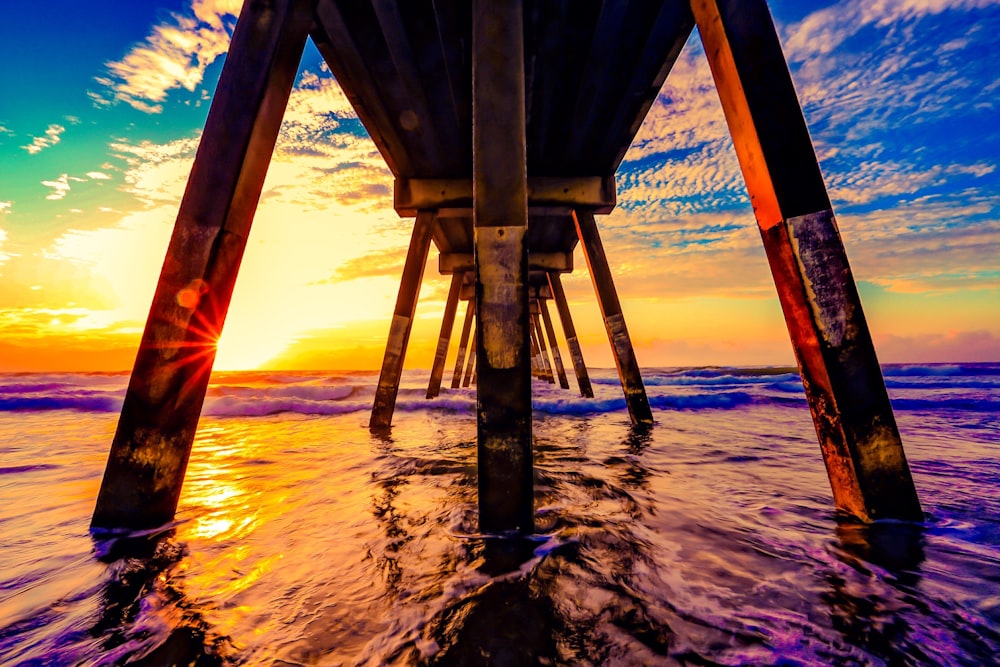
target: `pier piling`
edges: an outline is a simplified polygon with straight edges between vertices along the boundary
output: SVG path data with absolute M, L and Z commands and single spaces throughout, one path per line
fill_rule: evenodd
M 473 0 L 472 63 L 473 197 L 477 319 L 477 417 L 480 529 L 487 533 L 511 530 L 532 531 L 533 525 L 532 423 L 527 280 L 528 255 L 527 240 L 528 223 L 523 22 L 521 0 Z
M 93 528 L 152 528 L 171 520 L 175 513 L 220 336 L 259 197 L 315 9 L 315 0 L 249 3 L 242 9 L 180 207 L 136 358 L 93 515 Z
M 765 0 L 692 0 L 692 5 L 751 199 L 806 392 L 837 507 L 864 520 L 888 518 L 922 521 L 922 513 L 847 257 L 799 104 Z

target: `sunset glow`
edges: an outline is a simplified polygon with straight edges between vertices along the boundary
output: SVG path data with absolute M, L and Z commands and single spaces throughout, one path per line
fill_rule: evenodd
M 63 7 L 42 55 L 35 46 L 41 20 L 28 5 L 8 8 L 0 49 L 5 64 L 0 109 L 0 370 L 126 370 L 130 368 L 240 2 L 179 0 L 125 9 L 112 2 Z M 974 361 L 1000 358 L 1000 205 L 998 85 L 990 57 L 1000 32 L 1000 9 L 994 1 L 870 2 L 843 0 L 839 2 L 771 3 L 882 361 Z M 218 349 L 216 369 L 285 368 L 378 368 L 412 222 L 392 211 L 392 175 L 313 46 L 309 45 L 295 84 Z M 681 55 L 618 173 L 618 209 L 599 220 L 641 366 L 792 363 L 792 354 L 759 237 L 708 66 L 695 35 Z M 611 353 L 580 252 L 566 284 L 588 364 L 611 366 Z M 406 365 L 429 367 L 447 288 L 431 251 Z M 92 37 L 75 34 L 85 14 L 87 25 L 103 25 Z

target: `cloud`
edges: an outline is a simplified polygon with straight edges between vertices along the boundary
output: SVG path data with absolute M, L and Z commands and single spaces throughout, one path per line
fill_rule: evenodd
M 30 154 L 34 155 L 45 149 L 60 143 L 61 135 L 65 130 L 64 126 L 57 124 L 50 124 L 46 130 L 44 136 L 34 137 L 32 143 L 21 147 Z
M 7 239 L 7 232 L 2 228 L 0 228 L 0 265 L 1 265 L 10 259 L 11 255 L 3 251 L 3 247 Z M 0 215 L 6 215 L 10 208 L 10 202 L 0 202 Z M 6 208 L 4 208 L 4 204 L 7 204 Z
M 0 201 L 0 215 L 6 215 L 12 211 L 12 207 L 13 201 Z
M 97 171 L 91 171 L 86 173 L 87 177 L 93 180 L 109 180 L 111 177 L 107 174 Z
M 42 181 L 41 185 L 52 188 L 52 192 L 46 196 L 46 199 L 56 201 L 64 199 L 70 190 L 69 178 L 68 174 L 64 173 L 54 181 Z
M 159 113 L 169 91 L 180 88 L 193 92 L 201 82 L 207 67 L 227 51 L 233 26 L 242 4 L 242 0 L 194 0 L 189 11 L 182 14 L 171 14 L 169 20 L 153 27 L 150 35 L 142 42 L 136 45 L 120 60 L 107 63 L 107 76 L 97 77 L 96 82 L 109 89 L 112 100 L 124 102 L 141 111 L 148 113 Z M 97 104 L 106 104 L 110 100 L 98 93 L 92 93 L 91 97 Z
M 875 340 L 880 360 L 888 363 L 899 362 L 922 363 L 945 362 L 996 362 L 1000 357 L 1000 338 L 985 330 L 909 336 L 886 335 L 876 336 Z

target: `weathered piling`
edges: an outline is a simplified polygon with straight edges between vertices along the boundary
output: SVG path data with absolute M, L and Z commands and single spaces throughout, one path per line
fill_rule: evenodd
M 394 311 L 369 425 L 373 429 L 384 429 L 390 426 L 394 409 L 420 287 L 432 237 L 436 214 L 430 211 L 419 211 L 416 217 L 408 249 Z
M 562 360 L 555 332 L 547 306 L 547 299 L 538 299 L 539 310 L 549 342 L 554 364 L 558 378 L 561 389 L 569 389 L 569 383 Z
M 480 529 L 486 532 L 533 529 L 532 423 L 527 282 L 527 171 L 523 24 L 521 0 L 473 0 L 472 63 L 473 203 L 476 271 L 477 333 L 477 416 Z
M 921 511 L 858 294 L 814 152 L 771 17 L 764 0 L 692 0 L 692 6 L 746 182 L 798 363 L 838 508 L 866 520 L 885 518 L 923 520 Z
M 587 368 L 585 364 L 566 296 L 558 273 L 550 272 L 548 276 L 549 283 L 557 309 L 564 334 L 566 338 L 581 395 L 585 397 L 593 397 L 594 395 Z
M 315 0 L 289 0 L 249 3 L 243 8 L 219 81 L 173 231 L 129 383 L 91 524 L 101 528 L 150 528 L 171 520 L 175 513 L 216 350 L 261 189 L 315 9 Z
M 442 324 L 431 372 L 426 398 L 430 399 L 439 395 L 444 370 L 460 294 L 464 276 L 463 272 L 455 272 L 452 277 L 444 313 L 442 319 Z
M 619 299 L 593 214 L 585 210 L 575 210 L 573 214 L 580 240 L 580 245 L 587 263 L 604 321 L 631 419 L 634 424 L 652 424 L 653 420 L 641 375 L 624 319 Z
M 467 309 L 460 337 L 456 362 L 452 378 L 451 388 L 459 388 L 461 383 L 464 364 L 469 343 L 469 339 L 474 318 L 475 304 L 474 299 L 469 299 Z

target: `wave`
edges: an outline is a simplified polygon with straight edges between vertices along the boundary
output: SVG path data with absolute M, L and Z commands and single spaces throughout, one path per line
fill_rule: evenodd
M 216 374 L 208 389 L 203 414 L 216 417 L 252 417 L 286 413 L 309 415 L 336 415 L 370 410 L 376 389 L 377 373 L 365 371 L 316 373 L 233 372 Z M 685 410 L 736 409 L 748 405 L 801 407 L 806 401 L 798 374 L 786 367 L 661 369 L 645 372 L 644 379 L 651 408 L 658 410 Z M 999 381 L 1000 364 L 891 365 L 885 368 L 886 382 L 896 411 L 957 410 L 987 413 L 1000 412 Z M 129 376 L 120 374 L 0 374 L 0 412 L 60 410 L 112 413 L 120 411 Z M 627 410 L 614 369 L 594 369 L 592 378 L 597 398 L 585 398 L 535 381 L 533 401 L 535 411 L 541 414 L 580 415 Z M 410 412 L 423 410 L 475 413 L 475 389 L 450 390 L 446 387 L 437 399 L 425 400 L 427 372 L 406 371 L 397 398 L 397 410 Z

